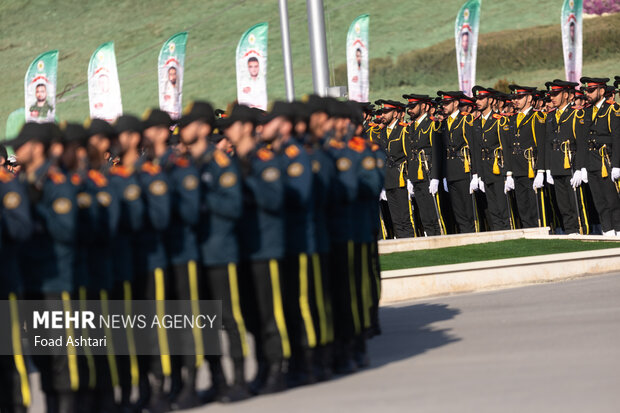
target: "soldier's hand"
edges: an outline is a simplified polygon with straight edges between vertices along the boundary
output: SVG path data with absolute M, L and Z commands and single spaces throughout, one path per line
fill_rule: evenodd
M 533 189 L 536 190 L 542 188 L 544 185 L 544 172 L 542 171 L 538 171 L 533 183 Z
M 479 185 L 478 185 L 480 190 L 484 193 L 486 193 L 485 186 L 485 185 L 482 179 L 479 179 Z
M 471 195 L 474 191 L 478 190 L 479 184 L 479 179 L 477 174 L 473 174 L 470 183 L 469 191 Z
M 506 179 L 504 188 L 504 192 L 506 193 L 510 191 L 515 189 L 515 187 L 514 180 L 512 176 L 507 176 Z
M 430 194 L 434 196 L 438 191 L 439 180 L 437 179 L 431 179 L 429 186 L 429 190 Z
M 447 180 L 446 178 L 443 178 L 443 184 L 445 192 L 449 192 Z
M 380 200 L 387 201 L 386 192 L 385 188 L 384 190 L 383 188 L 380 194 Z
M 611 176 L 613 181 L 618 181 L 620 178 L 620 168 L 613 167 L 612 170 Z
M 588 183 L 588 173 L 586 169 L 587 168 L 581 168 L 581 179 L 583 183 Z
M 407 189 L 409 197 L 412 198 L 414 197 L 414 188 L 412 183 L 408 178 L 407 183 Z
M 573 176 L 570 181 L 571 186 L 574 188 L 576 188 L 581 185 L 582 181 L 582 174 L 581 170 L 578 170 L 574 172 Z
M 553 178 L 550 170 L 546 170 L 546 178 L 547 182 L 551 185 L 554 185 L 554 180 Z

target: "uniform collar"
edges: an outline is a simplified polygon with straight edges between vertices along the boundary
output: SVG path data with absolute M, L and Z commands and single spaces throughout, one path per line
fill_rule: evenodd
M 459 112 L 458 110 L 454 111 L 450 116 L 450 118 L 454 119 L 458 116 Z
M 518 113 L 523 113 L 524 116 L 528 116 L 526 115 L 531 111 L 532 107 L 531 105 L 530 107 L 528 107 L 524 112 L 520 112 Z
M 489 117 L 491 117 L 493 113 L 493 111 L 488 111 L 490 112 L 486 115 L 482 115 L 482 117 L 485 121 L 489 119 Z
M 567 103 L 565 106 L 558 110 L 561 110 L 559 111 L 563 113 L 570 105 L 570 103 Z
M 415 119 L 416 124 L 420 124 L 427 116 L 427 113 L 425 113 L 421 116 L 416 120 Z
M 595 106 L 598 108 L 596 109 L 600 109 L 605 101 L 606 100 L 604 96 Z
M 396 126 L 397 122 L 398 124 L 398 119 L 395 119 L 386 127 L 392 129 Z

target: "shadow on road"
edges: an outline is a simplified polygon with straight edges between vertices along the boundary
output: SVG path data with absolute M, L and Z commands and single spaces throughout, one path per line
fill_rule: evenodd
M 368 341 L 368 347 L 371 364 L 371 368 L 376 368 L 387 364 L 416 356 L 425 352 L 461 340 L 452 334 L 450 329 L 432 327 L 433 323 L 452 319 L 462 311 L 444 304 L 430 304 L 429 303 L 395 307 L 381 307 L 380 316 L 382 330 L 383 334 Z

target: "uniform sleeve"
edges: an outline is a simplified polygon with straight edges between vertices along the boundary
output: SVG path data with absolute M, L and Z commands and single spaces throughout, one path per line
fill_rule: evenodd
M 610 116 L 610 122 L 612 142 L 612 151 L 611 166 L 616 168 L 620 167 L 620 107 L 616 104 L 614 104 L 611 111 Z
M 144 200 L 146 211 L 146 217 L 154 229 L 159 231 L 163 231 L 169 226 L 171 209 L 171 201 L 168 178 L 161 172 L 151 175 L 143 172 L 140 176 L 142 186 L 142 196 Z
M 546 133 L 547 121 L 541 122 L 538 112 L 531 121 L 535 122 L 536 143 L 538 152 L 536 170 L 538 171 L 547 169 L 546 154 L 547 150 L 546 145 L 547 144 Z
M 18 242 L 22 242 L 29 238 L 33 228 L 32 222 L 32 218 L 30 214 L 29 200 L 25 189 L 18 181 L 14 180 L 5 184 L 0 187 L 0 199 L 2 202 L 2 221 L 4 221 L 4 229 L 6 229 L 6 234 L 10 239 Z
M 259 161 L 253 169 L 253 173 L 246 178 L 246 183 L 252 192 L 259 208 L 275 213 L 281 212 L 284 200 L 284 186 L 281 174 L 281 167 L 277 157 L 267 161 Z
M 37 206 L 37 210 L 44 219 L 46 228 L 49 234 L 55 241 L 68 244 L 75 242 L 76 238 L 77 213 L 76 196 L 74 186 L 69 182 L 58 184 L 47 181 L 44 187 L 44 196 Z
M 242 190 L 239 169 L 237 163 L 231 160 L 230 164 L 224 168 L 219 167 L 218 165 L 212 162 L 208 166 L 210 175 L 212 178 L 206 185 L 205 198 L 209 213 L 215 214 L 233 220 L 239 219 L 242 215 L 243 207 Z
M 471 163 L 471 170 L 472 174 L 482 175 L 481 162 L 481 155 L 482 128 L 480 119 L 473 120 L 473 126 L 469 126 L 471 133 L 470 143 Z
M 430 179 L 441 179 L 442 163 L 442 155 L 444 151 L 443 146 L 442 128 L 440 123 L 436 122 L 433 126 L 433 130 L 431 131 L 432 147 L 432 155 L 431 164 Z
M 336 200 L 339 203 L 348 203 L 356 200 L 358 191 L 358 180 L 356 166 L 352 160 L 352 156 L 349 149 L 348 149 L 338 151 L 335 161 L 336 171 L 336 182 L 334 183 L 333 194 L 337 197 Z
M 187 168 L 177 167 L 172 174 L 172 183 L 174 192 L 171 200 L 175 212 L 184 224 L 189 225 L 195 225 L 198 223 L 200 214 L 200 204 L 199 179 L 194 168 Z
M 551 169 L 551 161 L 552 141 L 551 137 L 553 136 L 553 127 L 552 116 L 548 116 L 545 125 L 545 132 L 546 130 L 545 136 L 549 136 L 549 139 L 545 139 L 544 145 L 545 149 L 543 153 L 545 157 L 544 161 L 544 165 L 546 165 L 546 169 Z
M 118 228 L 120 217 L 120 203 L 118 195 L 113 190 L 112 185 L 108 185 L 98 189 L 95 195 L 97 207 L 98 207 L 98 216 L 99 226 L 105 238 L 110 239 L 115 235 Z
M 508 172 L 513 172 L 513 136 L 514 134 L 513 125 L 510 119 L 506 118 L 506 124 L 502 128 L 503 147 L 504 149 L 503 153 L 504 155 L 505 170 Z M 504 129 L 506 125 L 509 128 Z
M 312 192 L 313 176 L 309 155 L 301 150 L 300 154 L 292 159 L 285 155 L 282 156 L 284 179 L 285 201 L 287 207 L 294 208 L 305 208 L 310 201 Z
M 377 172 L 376 161 L 370 150 L 366 150 L 359 156 L 359 160 L 357 168 L 358 170 L 359 184 L 358 199 L 370 199 L 375 200 L 379 194 L 382 188 L 382 184 L 379 173 Z

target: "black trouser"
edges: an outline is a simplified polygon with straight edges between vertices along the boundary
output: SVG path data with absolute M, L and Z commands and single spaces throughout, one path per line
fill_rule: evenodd
M 571 176 L 553 176 L 554 182 L 553 187 L 557 203 L 562 220 L 564 230 L 566 234 L 578 233 L 579 229 L 577 215 L 579 213 L 576 204 L 576 195 L 570 183 Z
M 408 191 L 406 187 L 386 189 L 386 195 L 388 203 L 394 231 L 396 238 L 407 238 L 415 236 L 411 219 L 411 214 Z
M 487 212 L 490 226 L 492 231 L 505 230 L 511 229 L 510 225 L 510 221 L 507 196 L 504 192 L 504 181 L 484 181 L 488 208 Z
M 204 267 L 204 273 L 207 283 L 202 284 L 209 290 L 203 293 L 204 297 L 214 300 L 222 300 L 222 325 L 228 337 L 229 349 L 230 357 L 240 363 L 248 354 L 248 346 L 246 336 L 246 328 L 241 305 L 239 276 L 236 263 L 230 263 L 226 265 L 218 266 Z
M 8 300 L 3 303 L 0 308 L 0 319 L 2 319 L 3 324 L 9 327 L 0 338 L 4 347 L 13 349 L 14 355 L 0 355 L 0 412 L 4 413 L 25 412 L 32 401 L 32 395 L 26 365 L 26 361 L 22 351 L 21 320 L 24 320 L 20 316 L 17 302 L 18 296 L 14 293 L 8 293 L 0 298 L 3 300 Z
M 361 327 L 365 331 L 371 330 L 372 324 L 372 318 L 371 311 L 373 304 L 372 290 L 371 283 L 372 279 L 371 268 L 371 251 L 368 243 L 355 243 L 355 264 L 354 271 L 357 311 L 360 316 Z
M 320 254 L 316 253 L 312 255 L 312 275 L 314 279 L 316 307 L 317 312 L 313 318 L 315 321 L 315 329 L 317 332 L 319 345 L 326 345 L 334 342 L 334 312 L 332 304 L 332 282 L 330 270 L 330 258 L 328 254 Z
M 353 241 L 341 243 L 336 243 L 332 245 L 331 257 L 332 304 L 334 312 L 334 321 L 335 337 L 339 344 L 343 345 L 351 341 L 362 332 L 362 322 L 357 303 L 357 295 L 355 279 L 355 250 Z
M 610 177 L 602 178 L 599 171 L 592 172 L 588 170 L 588 183 L 593 196 L 594 204 L 599 216 L 603 233 L 612 230 L 620 231 L 620 201 L 615 186 Z
M 380 235 L 382 239 L 394 239 L 394 232 L 392 220 L 390 213 L 388 202 L 383 200 L 379 200 L 380 212 L 380 223 L 382 232 Z
M 254 335 L 256 344 L 257 358 L 262 359 L 271 364 L 279 363 L 291 356 L 291 350 L 284 311 L 279 263 L 277 259 L 241 263 L 241 278 L 244 315 L 247 322 L 249 331 Z
M 458 180 L 456 181 L 448 181 L 449 195 L 456 223 L 460 233 L 471 233 L 475 232 L 474 215 L 473 195 L 469 193 L 469 180 Z
M 423 228 L 427 236 L 439 235 L 441 234 L 438 222 L 437 210 L 436 210 L 433 198 L 429 191 L 429 181 L 419 181 L 414 183 L 415 200 L 416 200 Z
M 379 256 L 378 251 L 378 244 L 376 241 L 369 244 L 370 250 L 370 259 L 371 281 L 371 294 L 372 298 L 371 317 L 372 325 L 376 332 L 379 330 L 379 317 L 378 317 L 380 297 L 381 297 L 381 273 Z
M 538 226 L 538 210 L 537 204 L 538 200 L 536 194 L 533 189 L 533 179 L 526 177 L 514 177 L 515 187 L 515 195 L 518 211 L 523 228 L 532 228 Z

